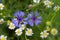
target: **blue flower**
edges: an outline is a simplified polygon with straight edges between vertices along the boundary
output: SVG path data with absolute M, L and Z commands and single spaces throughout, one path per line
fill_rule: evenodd
M 42 17 L 40 16 L 39 18 L 38 15 L 39 15 L 37 10 L 35 14 L 32 13 L 34 12 L 30 12 L 28 15 L 29 21 L 28 19 L 28 24 L 31 26 L 35 25 L 33 24 L 39 25 L 41 23 Z
M 25 14 L 25 13 L 21 11 L 18 11 L 14 13 L 15 18 L 11 20 L 13 21 L 12 22 L 15 26 L 16 27 L 21 27 L 22 22 L 25 26 L 27 24 L 27 20 L 24 20 L 27 18 L 24 18 Z

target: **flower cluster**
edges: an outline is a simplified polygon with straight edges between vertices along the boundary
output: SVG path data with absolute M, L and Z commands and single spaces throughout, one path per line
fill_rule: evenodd
M 38 11 L 37 10 L 35 14 L 32 12 L 31 11 L 25 19 L 24 15 L 25 17 L 25 13 L 21 11 L 18 11 L 14 13 L 14 19 L 13 17 L 12 22 L 8 20 L 7 23 L 9 26 L 8 28 L 12 30 L 16 28 L 17 28 L 15 31 L 16 35 L 18 36 L 22 35 L 23 32 L 22 31 L 26 28 L 26 31 L 25 32 L 26 36 L 32 36 L 32 34 L 34 34 L 31 28 L 27 28 L 26 27 L 27 24 L 31 25 L 29 26 L 34 26 L 35 23 L 37 26 L 41 23 L 42 17 L 37 15 L 39 15 Z
M 14 16 L 16 17 L 12 19 L 12 23 L 16 26 L 14 27 L 21 27 L 22 25 L 20 24 L 25 24 L 23 25 L 29 24 L 31 26 L 35 25 L 33 24 L 39 25 L 41 23 L 42 17 L 40 16 L 39 18 L 38 15 L 39 15 L 37 11 L 36 10 L 36 14 L 35 14 L 32 12 L 30 12 L 26 18 L 24 18 L 25 14 L 25 13 L 21 11 L 16 11 L 18 12 L 15 12 Z
M 40 37 L 43 38 L 47 38 L 50 33 L 54 36 L 58 33 L 58 30 L 56 28 L 52 28 L 51 31 L 49 27 L 46 27 L 48 28 L 39 34 L 41 34 Z M 50 30 L 47 30 L 48 29 Z

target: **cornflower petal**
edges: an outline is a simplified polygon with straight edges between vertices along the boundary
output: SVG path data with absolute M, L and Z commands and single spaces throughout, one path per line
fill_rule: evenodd
M 29 20 L 28 23 L 30 26 L 34 26 L 33 25 L 34 22 L 31 20 Z
M 36 20 L 35 23 L 37 25 L 38 25 L 42 22 L 40 20 Z
M 18 20 L 17 19 L 13 19 L 12 22 L 17 28 L 18 25 Z

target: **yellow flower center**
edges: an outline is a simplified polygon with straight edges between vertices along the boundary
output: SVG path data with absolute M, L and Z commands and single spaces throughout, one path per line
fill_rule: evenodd
M 47 33 L 45 32 L 44 31 L 42 35 L 44 36 L 47 36 Z
M 11 26 L 9 27 L 14 28 L 14 25 L 12 24 L 9 25 Z
M 20 34 L 21 32 L 22 31 L 18 30 L 17 33 Z
M 1 4 L 0 8 L 4 7 L 2 6 Z
M 28 34 L 32 33 L 30 32 L 32 31 L 28 30 Z
M 5 40 L 4 36 L 3 38 L 2 36 L 1 40 Z

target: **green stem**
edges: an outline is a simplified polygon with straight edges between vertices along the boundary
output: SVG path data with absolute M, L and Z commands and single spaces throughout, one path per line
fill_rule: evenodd
M 54 13 L 54 15 L 51 20 L 52 23 L 56 15 L 56 13 Z
M 17 36 L 17 40 L 19 40 L 19 36 Z
M 22 37 L 21 35 L 21 40 L 23 40 Z
M 25 40 L 27 39 L 26 34 L 25 35 Z M 26 29 L 25 30 L 26 32 Z

